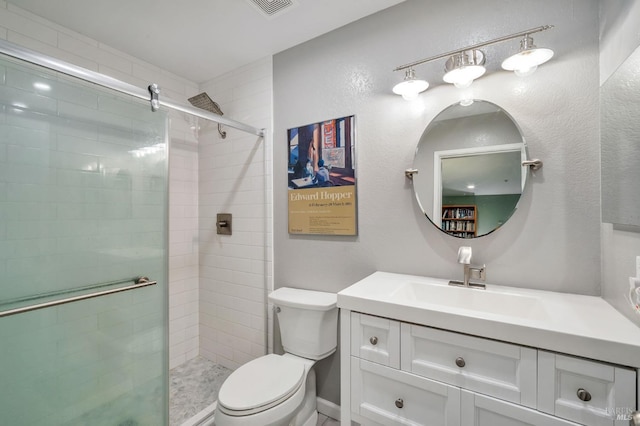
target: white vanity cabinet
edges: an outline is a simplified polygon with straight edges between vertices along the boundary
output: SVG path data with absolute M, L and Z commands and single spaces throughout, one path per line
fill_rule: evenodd
M 351 410 L 357 420 L 363 425 L 397 426 L 404 425 L 419 425 L 424 424 L 446 426 L 461 426 L 460 417 L 460 388 L 452 386 L 371 362 L 355 357 L 351 357 Z
M 402 323 L 401 328 L 401 369 L 422 376 L 526 406 L 536 408 L 536 367 L 537 361 L 535 349 L 520 346 L 417 325 Z
M 352 312 L 351 317 L 351 353 L 359 358 L 395 368 L 400 368 L 400 322 L 384 318 Z
M 629 426 L 630 407 L 636 406 L 636 371 L 631 369 L 539 350 L 538 355 L 538 374 L 539 378 L 538 409 L 556 416 L 573 420 L 579 423 L 601 426 L 620 425 Z
M 570 426 L 575 426 L 579 424 L 570 421 L 542 413 L 533 409 L 510 403 L 494 398 L 489 397 L 484 395 L 463 390 L 461 393 L 461 421 L 464 426 Z
M 636 409 L 636 370 L 545 351 L 533 348 L 355 312 L 343 309 L 341 314 L 342 424 L 349 425 L 352 420 L 360 425 L 496 426 L 559 426 L 563 425 L 620 426 L 629 424 L 627 414 Z

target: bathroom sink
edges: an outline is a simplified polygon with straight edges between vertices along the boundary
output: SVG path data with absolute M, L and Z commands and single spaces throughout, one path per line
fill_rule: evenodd
M 338 307 L 345 313 L 355 312 L 492 339 L 624 365 L 636 365 L 640 351 L 640 330 L 637 324 L 629 320 L 601 297 L 488 284 L 486 290 L 449 286 L 447 279 L 377 271 L 339 292 L 337 300 Z
M 487 314 L 506 316 L 523 319 L 538 320 L 547 319 L 548 315 L 543 303 L 539 297 L 501 290 L 464 288 L 426 282 L 419 282 L 409 281 L 399 286 L 390 296 L 390 301 L 401 304 L 436 306 L 442 308 L 480 312 Z

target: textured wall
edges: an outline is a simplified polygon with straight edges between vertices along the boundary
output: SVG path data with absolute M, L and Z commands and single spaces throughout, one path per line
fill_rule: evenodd
M 600 1 L 600 83 L 603 84 L 617 68 L 627 57 L 630 53 L 634 51 L 640 42 L 640 3 L 634 0 L 620 0 L 616 1 Z
M 509 0 L 436 2 L 411 0 L 274 56 L 274 279 L 277 286 L 290 286 L 337 292 L 376 270 L 460 279 L 463 270 L 455 261 L 459 245 L 473 246 L 475 263 L 486 263 L 489 283 L 595 295 L 600 295 L 600 243 L 598 105 L 598 7 L 596 1 L 548 0 L 533 2 Z M 497 233 L 472 241 L 462 241 L 440 233 L 422 217 L 403 171 L 411 165 L 416 144 L 428 122 L 443 108 L 467 96 L 488 100 L 504 108 L 520 125 L 532 156 L 544 160 L 544 168 L 533 177 L 514 216 Z M 286 162 L 286 128 L 350 114 L 356 114 L 359 233 L 358 237 L 289 236 L 287 232 Z M 517 48 L 517 41 L 485 49 L 489 59 L 489 74 L 464 91 L 440 83 L 443 62 L 417 67 L 417 75 L 431 78 L 433 86 L 413 103 L 391 94 L 391 88 L 403 75 L 391 72 L 395 66 L 471 44 L 545 24 L 554 24 L 555 28 L 535 36 L 536 44 L 552 46 L 557 56 L 528 79 L 498 70 L 500 61 Z M 338 363 L 335 357 L 320 364 L 320 376 L 328 375 L 320 384 L 320 396 L 338 402 Z

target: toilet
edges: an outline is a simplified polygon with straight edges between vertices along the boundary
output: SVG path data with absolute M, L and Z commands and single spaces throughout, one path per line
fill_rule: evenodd
M 318 415 L 316 408 L 316 382 L 314 364 L 334 353 L 337 346 L 337 329 L 338 311 L 336 294 L 283 287 L 271 292 L 268 299 L 274 304 L 278 319 L 282 343 L 285 353 L 281 355 L 269 354 L 256 359 L 240 367 L 229 376 L 220 388 L 214 422 L 215 426 L 316 426 Z

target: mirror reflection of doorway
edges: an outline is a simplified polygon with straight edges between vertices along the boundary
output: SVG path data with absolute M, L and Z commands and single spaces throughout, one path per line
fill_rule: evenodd
M 434 208 L 433 213 L 434 223 L 444 231 L 457 237 L 466 238 L 488 234 L 502 225 L 513 214 L 522 192 L 526 169 L 521 166 L 524 155 L 524 145 L 520 143 L 485 147 L 434 152 Z

